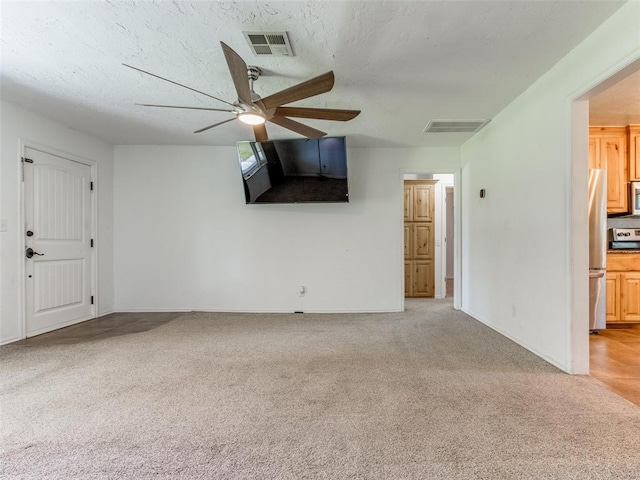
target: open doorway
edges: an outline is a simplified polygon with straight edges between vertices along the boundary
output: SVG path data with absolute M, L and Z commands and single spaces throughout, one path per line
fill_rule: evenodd
M 593 335 L 587 335 L 586 321 L 581 322 L 574 316 L 574 360 L 578 366 L 582 358 L 586 357 L 586 370 L 592 378 L 629 400 L 640 405 L 640 374 L 637 370 L 640 360 L 640 217 L 634 213 L 635 196 L 632 191 L 633 183 L 640 181 L 640 59 L 636 61 L 588 91 L 574 103 L 574 131 L 583 133 L 588 122 L 588 142 L 585 134 L 574 134 L 574 202 L 578 206 L 588 202 L 591 218 L 593 213 L 592 179 L 598 174 L 606 175 L 604 207 L 606 213 L 602 222 L 591 222 L 588 234 L 574 222 L 574 264 L 580 265 L 578 251 L 582 248 L 589 253 L 589 277 L 593 276 L 596 252 L 601 252 L 605 260 L 602 266 L 604 277 L 596 282 L 590 278 L 589 295 L 579 295 L 581 305 L 576 305 L 574 315 L 582 310 L 589 319 L 589 330 Z M 586 179 L 579 179 L 588 158 L 590 195 L 580 203 L 580 184 L 586 187 Z M 577 292 L 582 279 L 573 277 Z M 587 237 L 587 245 L 579 243 L 581 234 Z M 602 223 L 594 232 L 593 223 Z M 574 213 L 578 214 L 578 208 L 574 206 Z
M 596 330 L 599 334 L 590 336 L 590 376 L 625 398 L 640 405 L 640 372 L 636 369 L 640 362 L 640 310 L 638 302 L 640 298 L 640 218 L 635 207 L 637 197 L 632 187 L 640 178 L 640 93 L 640 68 L 606 89 L 589 99 L 589 169 L 598 168 L 607 172 L 607 236 L 613 240 L 607 244 L 604 304 L 597 309 L 602 311 L 602 329 Z
M 403 227 L 404 243 L 404 288 L 405 298 L 452 298 L 457 309 L 455 299 L 456 268 L 457 262 L 454 233 L 457 229 L 455 217 L 455 173 L 408 173 L 403 175 L 404 201 Z

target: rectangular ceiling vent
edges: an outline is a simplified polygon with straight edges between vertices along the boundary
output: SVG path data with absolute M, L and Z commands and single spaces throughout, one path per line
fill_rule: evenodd
M 428 123 L 424 129 L 424 133 L 474 133 L 478 131 L 487 124 L 491 120 L 484 119 L 482 120 L 433 120 Z
M 242 32 L 246 39 L 253 53 L 258 56 L 294 56 L 288 37 L 287 32 Z

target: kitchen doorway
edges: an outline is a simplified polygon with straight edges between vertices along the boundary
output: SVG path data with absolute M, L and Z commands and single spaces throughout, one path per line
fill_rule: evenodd
M 637 367 L 640 363 L 640 313 L 638 309 L 640 296 L 640 251 L 637 240 L 640 229 L 640 217 L 636 216 L 634 205 L 635 196 L 630 187 L 640 179 L 640 68 L 589 99 L 589 168 L 599 168 L 606 171 L 608 179 L 606 228 L 616 241 L 609 243 L 606 266 L 606 304 L 598 308 L 606 313 L 602 315 L 606 328 L 600 330 L 589 338 L 589 373 L 591 378 L 632 402 L 640 405 L 640 372 Z

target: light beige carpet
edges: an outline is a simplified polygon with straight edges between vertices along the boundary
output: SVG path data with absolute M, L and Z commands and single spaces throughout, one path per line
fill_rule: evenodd
M 7 346 L 0 348 L 1 388 L 1 478 L 48 479 L 488 479 L 640 479 L 640 409 L 586 378 L 566 375 L 491 330 L 452 308 L 448 301 L 410 301 L 406 314 L 329 315 L 190 314 L 148 332 L 78 344 L 41 347 Z

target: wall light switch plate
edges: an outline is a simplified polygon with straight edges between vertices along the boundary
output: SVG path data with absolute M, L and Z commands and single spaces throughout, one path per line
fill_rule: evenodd
M 7 232 L 7 220 L 5 219 L 0 219 L 0 232 Z

